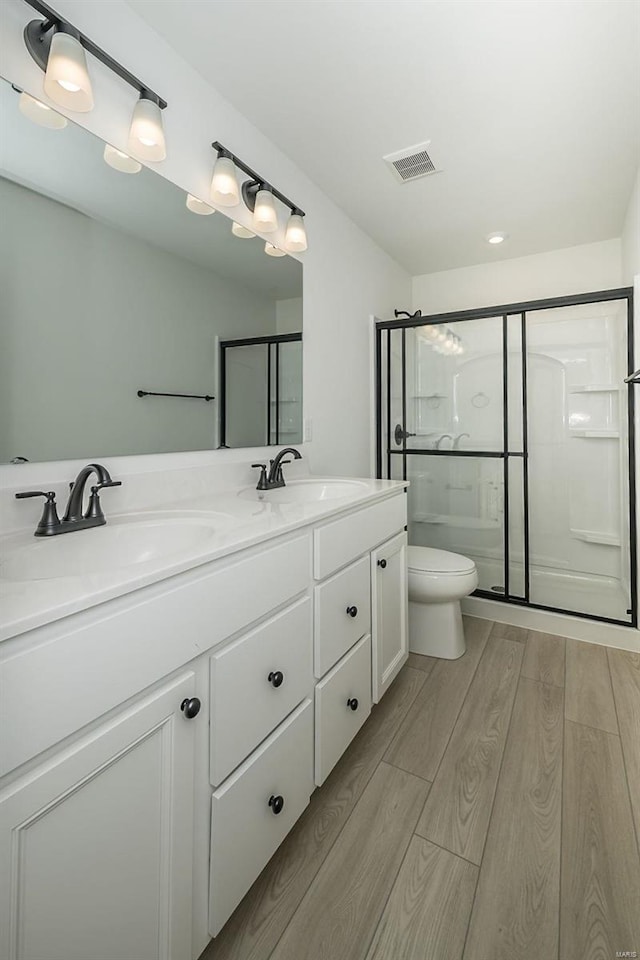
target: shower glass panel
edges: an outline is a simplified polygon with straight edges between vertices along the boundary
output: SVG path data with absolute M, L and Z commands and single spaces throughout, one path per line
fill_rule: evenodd
M 409 543 L 455 551 L 473 559 L 479 571 L 479 595 L 633 626 L 637 623 L 636 588 L 635 502 L 629 497 L 634 485 L 633 388 L 623 382 L 633 369 L 632 291 L 627 289 L 443 315 L 382 322 L 377 325 L 378 476 L 409 480 Z
M 262 344 L 239 345 L 227 353 L 226 359 L 225 396 L 225 445 L 231 447 L 259 446 L 264 445 L 267 427 L 267 417 L 265 400 L 268 378 L 267 352 Z

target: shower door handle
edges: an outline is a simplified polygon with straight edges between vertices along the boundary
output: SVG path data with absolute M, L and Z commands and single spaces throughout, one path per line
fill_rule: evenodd
M 394 437 L 395 441 L 397 445 L 402 445 L 403 441 L 407 438 L 416 436 L 416 433 L 411 433 L 403 429 L 402 424 L 397 424 L 395 428 Z

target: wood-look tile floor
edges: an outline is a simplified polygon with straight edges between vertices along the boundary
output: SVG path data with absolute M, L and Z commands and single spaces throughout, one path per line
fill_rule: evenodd
M 467 653 L 456 662 L 413 655 L 308 808 L 201 960 L 611 960 L 640 950 L 640 655 L 465 617 Z

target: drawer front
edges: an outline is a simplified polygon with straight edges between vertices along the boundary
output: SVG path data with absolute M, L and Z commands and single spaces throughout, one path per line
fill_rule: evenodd
M 303 592 L 309 584 L 310 538 L 307 534 L 274 546 L 265 545 L 246 556 L 241 553 L 185 573 L 42 628 L 0 645 L 0 776 L 63 739 L 177 669 Z
M 341 571 L 324 583 L 314 588 L 314 666 L 315 676 L 320 678 L 364 635 L 370 632 L 371 612 L 370 560 L 367 556 Z
M 308 804 L 313 785 L 313 708 L 310 700 L 306 700 L 242 766 L 213 794 L 212 811 L 210 895 L 209 923 L 211 936 L 216 936 L 235 908 Z M 269 804 L 270 798 L 282 797 L 285 803 L 280 813 L 276 814 L 277 805 Z
M 403 529 L 406 524 L 407 509 L 405 492 L 401 492 L 368 507 L 354 512 L 314 530 L 314 579 L 323 579 Z
M 210 661 L 211 685 L 211 783 L 219 785 L 275 727 L 313 690 L 311 626 L 311 600 L 307 597 L 213 655 Z
M 346 748 L 370 714 L 371 706 L 371 638 L 367 635 L 356 645 L 316 687 L 315 708 L 315 781 L 318 786 L 322 784 Z M 357 709 L 353 710 L 349 702 L 357 699 Z

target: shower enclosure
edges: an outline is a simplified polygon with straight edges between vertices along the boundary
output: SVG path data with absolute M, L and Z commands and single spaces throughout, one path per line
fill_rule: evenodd
M 479 573 L 478 596 L 632 626 L 637 626 L 633 391 L 625 379 L 633 370 L 632 289 L 623 289 L 446 314 L 379 322 L 376 329 L 377 419 L 377 475 L 382 478 L 409 479 L 409 542 L 457 552 L 474 559 Z

